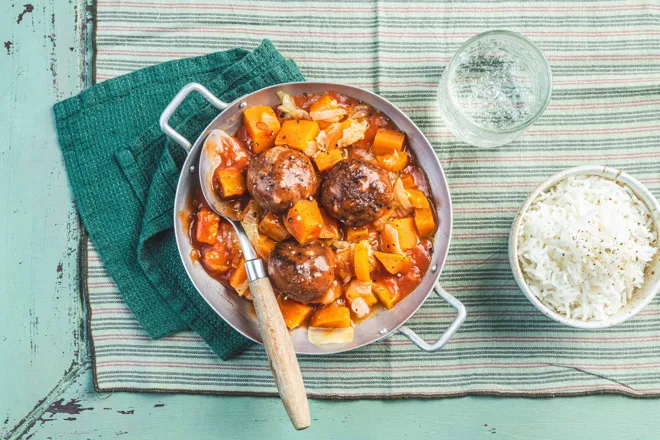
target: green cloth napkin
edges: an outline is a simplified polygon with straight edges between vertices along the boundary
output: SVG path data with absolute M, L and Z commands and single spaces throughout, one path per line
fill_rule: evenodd
M 247 93 L 278 83 L 305 80 L 293 61 L 284 59 L 269 41 L 265 40 L 252 53 L 239 49 L 164 63 L 106 81 L 54 106 L 58 136 L 75 201 L 90 238 L 106 267 L 135 316 L 150 337 L 157 338 L 191 327 L 223 360 L 233 356 L 249 345 L 249 341 L 234 331 L 209 307 L 190 282 L 178 255 L 173 228 L 173 206 L 179 171 L 185 157 L 183 150 L 164 136 L 157 125 L 160 114 L 181 87 L 190 82 L 199 82 L 224 101 L 230 102 Z M 201 96 L 191 95 L 170 120 L 170 124 L 187 138 L 193 141 L 218 113 Z

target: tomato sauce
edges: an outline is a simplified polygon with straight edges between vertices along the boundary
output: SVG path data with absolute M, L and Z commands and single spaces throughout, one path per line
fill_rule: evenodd
M 235 232 L 228 222 L 207 215 L 210 209 L 198 188 L 192 195 L 190 205 L 192 214 L 179 213 L 179 218 L 188 235 L 193 249 L 189 255 L 193 263 L 202 265 L 208 274 L 229 289 L 236 288 L 235 276 L 241 268 L 242 254 Z M 426 208 L 431 207 L 431 218 L 437 223 L 429 182 L 423 170 L 417 165 L 415 156 L 411 153 L 406 139 L 399 146 L 401 153 L 407 155 L 406 165 L 392 172 L 382 161 L 382 156 L 371 151 L 379 130 L 401 133 L 396 126 L 386 115 L 358 100 L 333 91 L 326 92 L 347 114 L 338 120 L 345 121 L 355 115 L 356 120 L 367 122 L 361 139 L 343 148 L 344 158 L 358 158 L 382 167 L 387 171 L 392 183 L 399 183 L 399 199 L 408 188 L 420 190 L 426 197 Z M 335 306 L 351 308 L 351 319 L 355 324 L 371 315 L 358 312 L 348 294 L 352 282 L 357 280 L 353 249 L 358 242 L 365 239 L 374 252 L 393 253 L 392 247 L 385 248 L 382 243 L 383 230 L 392 220 L 416 218 L 417 211 L 425 206 L 403 206 L 396 195 L 385 219 L 379 219 L 366 227 L 365 231 L 357 231 L 338 220 L 325 218 L 338 223 L 334 237 L 322 240 L 335 251 L 335 279 L 338 285 L 336 294 L 329 291 L 324 297 L 329 298 Z M 408 296 L 420 283 L 429 267 L 433 253 L 433 232 L 419 237 L 403 251 L 398 251 L 411 263 L 400 273 L 391 273 L 370 253 L 370 281 L 385 287 L 390 294 L 391 304 L 377 299 L 388 307 L 393 307 Z M 278 239 L 265 228 L 257 227 L 266 215 L 270 215 L 271 225 L 280 222 L 284 224 L 283 215 L 254 210 L 255 200 L 246 192 L 231 199 L 244 218 L 251 214 L 251 242 L 266 265 L 268 255 L 282 237 L 292 237 L 286 232 L 279 231 Z M 214 146 L 223 155 L 221 169 L 236 169 L 243 173 L 254 156 L 255 143 L 251 137 L 247 121 L 230 138 L 226 145 Z M 283 314 L 290 313 L 298 316 L 285 316 L 287 323 L 294 322 L 296 326 L 306 326 L 315 312 L 325 306 L 317 304 L 304 305 L 280 298 Z M 307 113 L 323 95 L 304 93 L 291 98 L 296 107 Z M 275 117 L 280 124 L 291 119 L 290 114 L 273 106 L 271 124 Z M 372 294 L 371 303 L 371 312 L 376 311 L 375 298 Z M 333 122 L 319 124 L 321 131 L 331 126 Z M 213 179 L 216 193 L 222 181 Z M 324 173 L 319 166 L 316 172 L 322 181 Z M 258 121 L 251 129 L 267 125 Z M 258 111 L 265 114 L 271 111 L 262 107 Z M 395 230 L 401 240 L 403 232 Z M 306 151 L 313 163 L 315 157 Z M 234 178 L 234 189 L 240 189 Z M 326 95 L 324 103 L 329 101 Z

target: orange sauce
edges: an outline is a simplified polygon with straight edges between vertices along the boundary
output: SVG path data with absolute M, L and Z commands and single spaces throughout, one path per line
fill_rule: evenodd
M 432 237 L 420 240 L 417 246 L 405 253 L 411 258 L 411 268 L 407 273 L 392 275 L 381 265 L 371 273 L 372 280 L 384 284 L 394 296 L 393 305 L 397 304 L 408 296 L 420 283 L 429 267 L 433 252 Z M 179 220 L 193 248 L 190 254 L 192 261 L 201 263 L 208 274 L 231 290 L 228 280 L 233 270 L 222 272 L 215 272 L 204 266 L 203 254 L 215 246 L 196 241 L 196 213 L 203 207 L 208 207 L 199 189 L 192 191 L 189 201 L 190 208 L 178 213 Z M 381 128 L 398 130 L 394 123 L 386 116 L 378 111 L 355 99 L 335 92 L 329 92 L 337 102 L 355 108 L 368 109 L 368 126 L 363 139 L 349 148 L 348 153 L 350 157 L 367 157 L 377 131 Z M 409 164 L 397 176 L 409 175 L 415 186 L 431 200 L 430 187 L 425 173 L 416 163 L 415 154 L 409 154 Z M 308 110 L 320 95 L 308 94 L 294 96 L 294 101 L 299 108 Z M 243 145 L 249 146 L 251 142 L 244 127 L 240 127 L 235 135 Z M 369 318 L 383 308 L 375 305 L 367 316 L 359 318 L 351 311 L 353 321 L 357 323 Z M 248 192 L 236 201 L 237 209 L 244 207 L 251 198 Z M 341 240 L 346 240 L 345 226 L 339 221 Z M 344 295 L 334 302 L 339 305 L 349 305 Z M 402 151 L 410 151 L 407 138 Z M 306 327 L 312 312 L 300 327 Z M 280 113 L 274 108 L 278 118 L 284 118 Z M 315 310 L 323 306 L 314 304 Z M 255 316 L 253 307 L 250 312 Z

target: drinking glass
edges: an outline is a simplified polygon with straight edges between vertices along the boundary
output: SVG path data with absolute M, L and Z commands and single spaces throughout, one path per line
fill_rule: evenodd
M 550 99 L 552 87 L 552 76 L 550 68 L 542 52 L 531 41 L 520 35 L 506 30 L 493 30 L 475 36 L 466 41 L 458 50 L 443 73 L 438 89 L 438 102 L 443 119 L 454 135 L 463 141 L 476 147 L 491 148 L 507 144 L 518 138 L 535 122 L 545 109 Z

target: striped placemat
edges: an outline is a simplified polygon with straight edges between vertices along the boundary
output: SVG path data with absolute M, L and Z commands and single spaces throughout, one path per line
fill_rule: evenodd
M 295 59 L 306 78 L 346 83 L 370 89 L 388 98 L 409 114 L 431 140 L 446 172 L 452 192 L 455 217 L 453 241 L 441 283 L 466 304 L 470 316 L 453 340 L 441 352 L 426 355 L 401 336 L 352 352 L 326 357 L 301 357 L 301 364 L 309 394 L 318 398 L 421 397 L 484 394 L 548 396 L 606 392 L 651 396 L 660 394 L 660 298 L 632 321 L 604 331 L 577 331 L 552 322 L 530 305 L 513 281 L 507 261 L 507 235 L 515 212 L 530 190 L 548 175 L 569 167 L 598 163 L 626 170 L 660 196 L 660 6 L 657 2 L 588 0 L 574 1 L 503 1 L 406 2 L 386 0 L 359 3 L 348 0 L 319 1 L 133 0 L 98 0 L 97 77 L 98 82 L 154 63 L 236 47 L 253 48 L 264 38 L 270 38 L 284 55 Z M 207 392 L 229 394 L 273 394 L 275 390 L 262 348 L 255 346 L 234 361 L 220 362 L 196 334 L 182 333 L 153 342 L 142 332 L 90 245 L 88 256 L 88 290 L 96 388 L 102 390 Z M 494 150 L 476 150 L 457 141 L 442 124 L 435 106 L 436 86 L 444 66 L 461 43 L 473 35 L 492 28 L 504 28 L 524 34 L 542 47 L 554 72 L 554 96 L 545 114 L 519 142 Z M 453 317 L 452 310 L 432 296 L 410 322 L 411 328 L 433 340 Z

